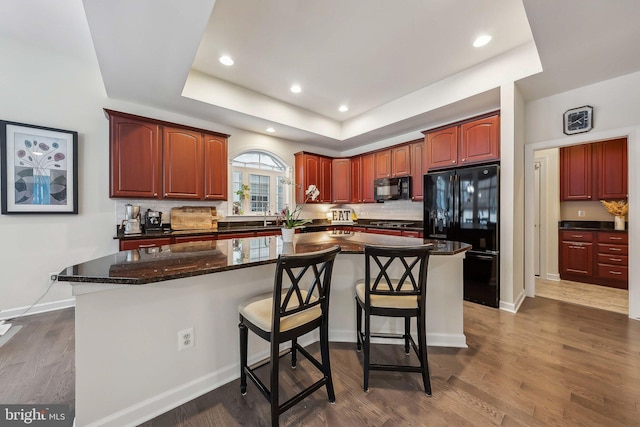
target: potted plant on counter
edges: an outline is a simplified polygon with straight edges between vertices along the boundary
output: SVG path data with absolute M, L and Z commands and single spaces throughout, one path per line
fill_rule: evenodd
M 319 191 L 316 186 L 311 184 L 305 192 L 305 199 L 303 203 L 296 205 L 295 209 L 290 210 L 289 205 L 285 207 L 280 214 L 280 219 L 282 223 L 282 237 L 284 242 L 292 242 L 295 232 L 295 228 L 311 222 L 311 219 L 300 219 L 299 216 L 304 206 L 309 199 L 314 200 L 319 196 Z
M 625 217 L 628 213 L 628 202 L 625 200 L 615 201 L 611 201 L 601 200 L 601 202 L 605 208 L 610 214 L 614 215 L 614 230 L 625 230 Z

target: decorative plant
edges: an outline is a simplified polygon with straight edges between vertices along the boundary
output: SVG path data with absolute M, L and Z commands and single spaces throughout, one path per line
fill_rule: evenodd
M 318 197 L 319 191 L 316 186 L 312 184 L 308 188 L 305 192 L 306 198 L 302 204 L 296 205 L 295 209 L 290 210 L 288 206 L 280 213 L 281 220 L 284 228 L 294 228 L 313 221 L 310 219 L 299 219 L 299 216 L 304 206 L 309 199 L 314 200 Z
M 601 202 L 607 211 L 611 214 L 615 216 L 626 216 L 628 213 L 628 202 L 625 200 L 615 201 L 611 201 L 601 200 Z
M 247 184 L 242 184 L 240 188 L 234 193 L 239 196 L 241 200 L 249 199 L 250 195 L 250 188 Z

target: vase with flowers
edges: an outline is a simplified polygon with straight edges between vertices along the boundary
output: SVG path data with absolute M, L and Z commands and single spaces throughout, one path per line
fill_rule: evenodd
M 282 226 L 282 236 L 284 242 L 292 242 L 295 232 L 295 228 L 311 222 L 311 219 L 300 219 L 299 216 L 304 206 L 308 200 L 314 200 L 319 196 L 319 191 L 316 186 L 311 184 L 305 192 L 305 199 L 303 203 L 297 205 L 292 211 L 288 206 L 283 209 L 279 216 Z
M 625 230 L 625 217 L 628 213 L 628 202 L 625 200 L 615 201 L 611 201 L 601 200 L 601 202 L 605 208 L 610 214 L 614 215 L 614 230 Z

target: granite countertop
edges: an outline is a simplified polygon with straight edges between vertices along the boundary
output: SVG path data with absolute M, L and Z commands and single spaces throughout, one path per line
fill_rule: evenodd
M 267 226 L 264 226 L 262 221 L 226 222 L 218 222 L 218 229 L 171 230 L 170 228 L 164 228 L 161 230 L 150 230 L 140 234 L 130 235 L 125 235 L 121 228 L 117 228 L 114 239 L 127 240 L 132 240 L 150 238 L 156 238 L 176 236 L 192 236 L 205 235 L 217 233 L 219 234 L 230 233 L 280 230 L 281 226 L 275 224 L 273 220 L 269 220 Z M 393 227 L 371 224 L 377 222 L 394 222 L 390 220 L 362 219 L 348 225 L 334 225 L 337 227 L 346 227 L 353 226 L 369 228 L 398 230 L 415 231 L 423 231 L 422 221 L 413 221 L 411 225 L 406 227 Z M 300 227 L 303 232 L 323 231 L 327 227 L 333 226 L 329 221 L 323 220 L 315 220 L 313 223 Z M 410 221 L 401 221 L 404 222 L 412 222 Z
M 58 281 L 86 283 L 106 283 L 130 285 L 139 285 L 267 264 L 276 262 L 278 256 L 283 253 L 304 253 L 325 249 L 338 244 L 344 254 L 363 254 L 365 244 L 373 244 L 397 246 L 408 246 L 425 243 L 434 244 L 432 255 L 454 255 L 471 249 L 471 245 L 459 242 L 384 235 L 344 231 L 323 231 L 295 235 L 294 243 L 284 244 L 280 236 L 258 237 L 183 243 L 158 247 L 123 251 L 80 264 L 68 267 L 59 273 Z
M 559 221 L 559 229 L 564 230 L 585 230 L 602 231 L 606 231 L 626 233 L 628 226 L 625 227 L 625 230 L 614 230 L 614 221 L 565 221 Z

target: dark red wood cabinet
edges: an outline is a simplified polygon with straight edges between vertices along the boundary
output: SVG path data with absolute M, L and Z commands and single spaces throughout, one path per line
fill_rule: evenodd
M 332 160 L 333 159 L 321 156 L 319 158 L 320 173 L 319 178 L 319 184 L 316 185 L 320 193 L 317 199 L 318 202 L 323 203 L 332 203 Z
M 459 124 L 429 131 L 425 131 L 426 170 L 442 169 L 496 161 L 500 160 L 500 119 L 499 114 L 494 114 L 463 122 Z
M 341 159 L 333 159 L 332 164 L 332 188 L 333 198 L 332 203 L 351 203 L 351 192 L 352 186 L 351 182 L 352 174 L 352 161 L 348 158 Z
M 618 288 L 628 289 L 628 234 L 623 232 L 571 230 L 559 230 L 559 263 L 561 279 L 589 283 Z
M 391 158 L 392 154 L 390 149 L 386 150 L 375 152 L 375 179 L 386 178 L 390 178 L 392 175 L 392 163 Z
M 350 193 L 351 199 L 351 203 L 362 203 L 362 180 L 361 171 L 362 157 L 358 156 L 350 159 L 351 173 L 351 189 Z
M 105 109 L 105 113 L 110 120 L 110 197 L 161 198 L 206 200 L 227 200 L 227 143 L 228 135 L 211 132 L 176 124 Z
M 578 200 L 591 200 L 593 192 L 592 179 L 592 149 L 590 144 L 585 144 L 568 147 L 564 147 L 560 149 L 560 176 L 561 186 L 560 190 L 561 196 L 561 200 L 565 201 Z
M 420 139 L 415 141 L 410 144 L 410 163 L 412 195 L 412 201 L 419 201 L 423 200 L 423 177 L 427 170 L 422 168 L 425 163 L 424 158 L 424 140 Z
M 458 165 L 458 142 L 459 126 L 453 126 L 447 128 L 438 130 L 433 132 L 429 132 L 425 134 L 425 141 L 427 168 L 428 170 L 454 167 Z
M 598 182 L 597 191 L 598 199 L 626 199 L 628 196 L 628 169 L 627 138 L 610 140 L 595 143 L 596 157 L 598 164 Z
M 165 126 L 163 130 L 163 178 L 164 198 L 187 199 L 201 200 L 204 196 L 204 155 L 202 137 L 201 133 L 183 129 Z
M 496 160 L 500 158 L 500 127 L 499 116 L 496 115 L 465 123 L 460 126 L 460 149 L 458 155 L 460 161 L 460 165 L 466 165 L 478 163 L 482 163 Z
M 374 153 L 362 155 L 361 170 L 361 181 L 362 203 L 375 203 L 374 187 L 375 173 L 375 164 Z
M 320 203 L 325 202 L 330 203 L 332 199 L 331 189 L 332 171 L 332 159 L 327 157 L 305 152 L 295 153 L 295 168 L 297 189 L 296 194 L 296 203 L 300 204 L 305 202 L 306 196 L 306 191 L 311 184 L 315 185 L 320 193 L 315 201 L 309 200 L 308 203 Z
M 404 144 L 399 146 L 398 146 L 391 149 L 391 162 L 392 166 L 391 177 L 407 176 L 411 174 L 411 161 L 410 144 Z
M 561 201 L 576 201 L 626 199 L 628 195 L 628 169 L 627 138 L 621 138 L 593 143 L 560 148 L 560 161 Z
M 162 172 L 160 136 L 160 126 L 128 115 L 121 115 L 114 111 L 104 110 L 110 122 L 110 198 L 123 197 L 158 198 L 162 187 Z
M 152 238 L 129 240 L 119 240 L 119 249 L 120 251 L 158 247 L 165 245 L 168 245 L 172 243 L 171 237 L 164 237 L 160 238 Z

